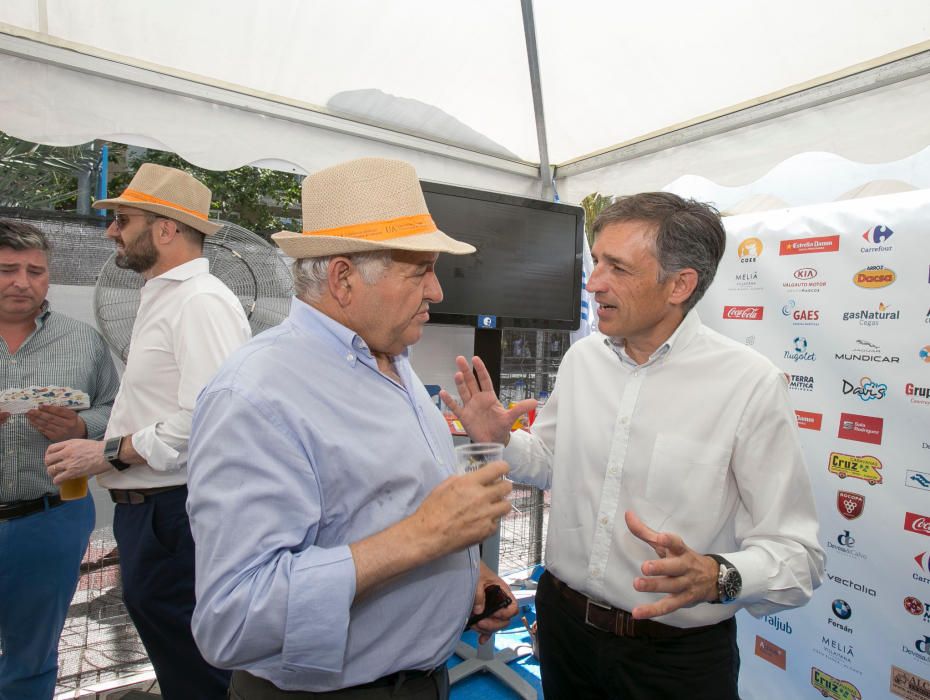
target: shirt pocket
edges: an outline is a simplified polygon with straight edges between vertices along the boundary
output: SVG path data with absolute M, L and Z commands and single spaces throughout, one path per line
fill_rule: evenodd
M 718 444 L 686 438 L 679 435 L 659 433 L 656 438 L 647 480 L 646 499 L 670 515 L 663 529 L 682 535 L 689 544 L 696 534 L 712 535 L 721 516 L 720 511 L 724 500 L 730 452 Z

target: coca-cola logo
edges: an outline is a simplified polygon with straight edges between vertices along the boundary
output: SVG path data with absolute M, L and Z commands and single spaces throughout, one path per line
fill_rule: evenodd
M 930 536 L 930 518 L 922 515 L 909 512 L 906 512 L 904 526 L 905 530 L 928 536 Z
M 727 319 L 746 320 L 762 320 L 764 307 L 760 306 L 725 306 L 723 312 L 723 318 Z

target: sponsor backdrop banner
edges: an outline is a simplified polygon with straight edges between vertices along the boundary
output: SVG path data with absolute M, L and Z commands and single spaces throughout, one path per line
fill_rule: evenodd
M 715 282 L 698 308 L 704 323 L 768 356 L 786 374 L 820 516 L 820 540 L 827 554 L 826 579 L 807 606 L 757 619 L 744 612 L 738 614 L 742 697 L 747 700 L 782 700 L 786 698 L 930 698 L 930 195 L 930 190 L 726 218 L 728 246 Z M 779 469 L 778 454 L 759 454 L 759 469 Z

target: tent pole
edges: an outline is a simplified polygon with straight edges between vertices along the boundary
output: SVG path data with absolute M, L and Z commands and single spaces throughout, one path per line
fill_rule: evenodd
M 547 139 L 538 53 L 532 0 L 521 0 L 521 4 L 533 102 L 540 162 L 539 167 L 540 189 L 540 198 L 548 200 L 553 198 L 552 175 L 549 162 Z

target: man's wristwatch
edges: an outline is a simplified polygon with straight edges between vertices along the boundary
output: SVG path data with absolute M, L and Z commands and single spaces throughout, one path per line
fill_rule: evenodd
M 119 459 L 119 453 L 124 436 L 118 436 L 109 439 L 105 442 L 103 455 L 105 460 L 118 471 L 122 471 L 129 468 L 131 465 Z
M 719 566 L 717 584 L 717 599 L 709 602 L 723 604 L 730 603 L 736 600 L 741 592 L 742 584 L 741 575 L 734 565 L 723 557 L 715 554 L 708 554 L 708 556 L 715 560 Z

